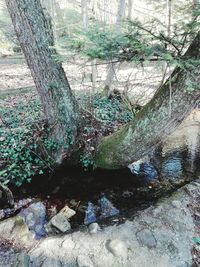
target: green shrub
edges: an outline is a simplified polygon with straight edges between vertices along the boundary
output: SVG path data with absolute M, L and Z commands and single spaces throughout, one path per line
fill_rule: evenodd
M 9 99 L 10 103 L 7 100 L 7 104 L 0 108 L 0 114 L 1 118 L 0 125 L 0 156 L 1 162 L 0 177 L 3 177 L 5 183 L 11 183 L 17 186 L 21 186 L 23 182 L 30 182 L 33 175 L 37 174 L 41 174 L 43 169 L 45 168 L 46 164 L 38 154 L 38 146 L 36 142 L 37 136 L 36 132 L 33 127 L 39 119 L 40 113 L 40 102 L 36 99 L 28 96 L 22 101 L 16 100 L 16 101 L 12 98 Z

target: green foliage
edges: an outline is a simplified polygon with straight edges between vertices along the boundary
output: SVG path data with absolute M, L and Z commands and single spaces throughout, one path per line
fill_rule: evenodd
M 177 22 L 171 25 L 170 37 L 164 24 L 157 19 L 150 20 L 144 23 L 139 21 L 127 21 L 123 26 L 123 30 L 121 34 L 117 34 L 116 31 L 109 28 L 102 28 L 98 26 L 89 29 L 79 46 L 83 53 L 93 59 L 98 58 L 102 60 L 133 61 L 142 63 L 146 61 L 164 61 L 171 65 L 179 64 L 179 66 L 183 66 L 183 60 L 188 60 L 181 58 L 198 31 L 200 26 L 200 13 L 198 9 L 194 15 L 191 11 L 185 20 L 177 20 Z
M 80 162 L 85 170 L 89 169 L 89 167 L 92 167 L 94 163 L 92 159 L 90 154 L 82 154 L 84 155 L 80 155 Z
M 102 95 L 97 93 L 94 97 L 92 104 L 93 110 L 94 108 L 95 117 L 105 123 L 112 123 L 117 122 L 122 123 L 126 123 L 133 119 L 133 115 L 132 111 L 129 110 L 122 101 L 121 99 L 115 98 L 108 99 L 107 97 L 102 97 Z
M 40 102 L 35 99 L 29 99 L 29 101 L 19 101 L 13 103 L 12 97 L 10 103 L 0 108 L 1 121 L 0 126 L 0 156 L 2 167 L 0 171 L 0 177 L 3 177 L 7 184 L 9 182 L 17 186 L 21 186 L 23 182 L 30 182 L 33 175 L 37 174 L 41 174 L 42 170 L 46 168 L 46 164 L 38 154 L 38 146 L 36 142 L 37 137 L 34 131 L 33 125 L 38 121 L 40 113 Z
M 199 245 L 200 245 L 200 237 L 194 237 L 192 238 L 195 243 Z
M 86 34 L 87 38 L 88 38 L 88 42 L 86 45 L 85 52 L 88 56 L 92 58 L 107 59 L 111 59 L 117 57 L 122 47 L 127 46 L 128 40 L 125 36 L 118 34 L 113 33 L 112 31 L 108 30 L 107 31 L 96 28 L 94 28 Z

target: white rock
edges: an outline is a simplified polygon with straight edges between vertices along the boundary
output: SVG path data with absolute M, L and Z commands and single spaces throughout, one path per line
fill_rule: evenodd
M 75 211 L 71 209 L 66 205 L 59 213 L 61 213 L 68 219 L 69 219 L 75 215 L 77 213 Z
M 119 257 L 127 258 L 127 247 L 125 243 L 120 240 L 116 239 L 112 239 L 114 240 L 108 240 L 106 244 L 107 249 L 111 252 L 114 256 Z
M 100 227 L 98 224 L 99 223 L 93 223 L 89 225 L 88 228 L 90 234 L 95 234 L 102 229 Z
M 70 230 L 71 228 L 71 226 L 69 222 L 65 216 L 61 213 L 58 214 L 52 218 L 50 222 L 51 222 L 51 224 L 63 233 L 64 233 Z
M 75 211 L 71 209 L 66 205 L 60 212 L 51 219 L 49 223 L 45 225 L 45 229 L 47 232 L 48 233 L 57 233 L 56 229 L 57 229 L 63 233 L 64 233 L 70 230 L 71 228 L 71 226 L 68 220 L 77 213 Z
M 83 255 L 79 255 L 77 258 L 77 263 L 78 267 L 94 267 L 94 266 L 91 260 L 88 256 Z

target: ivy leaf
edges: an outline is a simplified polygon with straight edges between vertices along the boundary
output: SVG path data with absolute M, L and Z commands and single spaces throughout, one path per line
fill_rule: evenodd
M 195 243 L 199 245 L 200 245 L 200 237 L 194 237 L 192 238 Z

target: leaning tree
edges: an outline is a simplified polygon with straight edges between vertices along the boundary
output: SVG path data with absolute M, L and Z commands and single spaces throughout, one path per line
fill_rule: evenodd
M 58 145 L 52 156 L 56 162 L 60 163 L 64 158 L 72 152 L 72 148 L 76 141 L 80 128 L 83 123 L 79 107 L 70 87 L 61 64 L 53 47 L 53 35 L 50 20 L 43 10 L 39 0 L 5 0 L 20 44 L 31 72 L 39 95 L 41 100 L 48 128 L 50 133 L 49 138 L 52 138 Z M 94 158 L 95 165 L 102 168 L 113 169 L 121 168 L 151 152 L 160 142 L 178 126 L 195 105 L 200 95 L 200 70 L 199 66 L 200 52 L 200 33 L 198 33 L 185 54 L 181 58 L 185 64 L 176 68 L 170 77 L 166 82 L 158 91 L 152 99 L 136 116 L 130 123 L 126 125 L 120 130 L 109 137 L 105 137 L 98 141 Z

